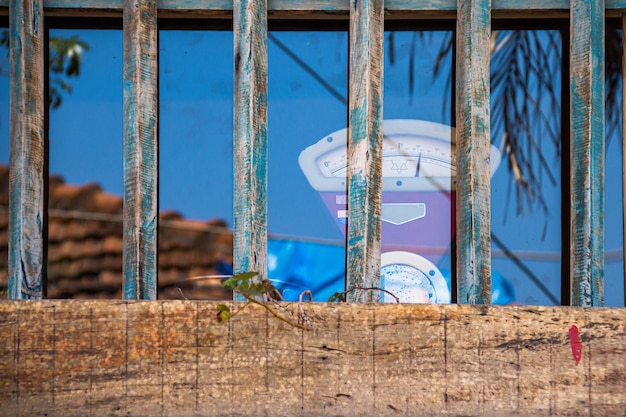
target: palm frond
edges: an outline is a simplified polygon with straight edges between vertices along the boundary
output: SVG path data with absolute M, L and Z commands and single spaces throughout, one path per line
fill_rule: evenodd
M 548 215 L 549 211 L 542 185 L 545 176 L 551 184 L 556 185 L 558 175 L 553 164 L 544 158 L 545 140 L 554 148 L 558 157 L 562 153 L 560 133 L 561 107 L 560 97 L 561 63 L 561 48 L 560 33 L 556 31 L 530 31 L 518 30 L 493 32 L 494 42 L 491 65 L 491 95 L 492 119 L 491 132 L 492 142 L 501 142 L 500 146 L 504 151 L 503 159 L 508 161 L 507 167 L 516 188 L 517 214 L 536 207 Z
M 562 74 L 562 45 L 561 32 L 554 30 L 511 30 L 492 32 L 491 82 L 491 141 L 499 145 L 516 191 L 516 212 L 520 214 L 538 208 L 548 216 L 549 208 L 542 187 L 544 177 L 552 185 L 558 184 L 558 172 L 554 161 L 548 161 L 544 155 L 545 149 L 551 149 L 558 158 L 562 157 L 561 110 L 562 102 L 561 79 L 568 74 Z M 621 126 L 622 42 L 621 29 L 607 25 L 606 40 L 605 77 L 606 137 L 608 141 Z M 443 64 L 453 49 L 453 32 L 448 32 L 442 39 L 433 67 L 433 79 L 442 76 Z M 409 98 L 413 91 L 413 67 L 410 59 Z M 443 103 L 443 112 L 449 110 L 448 96 Z M 389 53 L 393 54 L 394 44 L 390 42 Z M 417 38 L 413 36 L 413 47 Z M 412 46 L 411 56 L 415 53 Z M 391 33 L 388 39 L 393 40 Z
M 614 136 L 615 132 L 620 130 L 622 121 L 621 116 L 622 61 L 622 35 L 621 30 L 613 26 L 608 26 L 606 30 L 605 65 L 605 106 L 606 112 L 605 129 L 607 143 Z

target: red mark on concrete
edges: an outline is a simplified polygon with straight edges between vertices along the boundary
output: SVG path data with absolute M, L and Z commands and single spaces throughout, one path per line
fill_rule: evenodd
M 578 365 L 581 359 L 582 351 L 583 346 L 579 338 L 579 334 L 577 326 L 573 325 L 569 330 L 569 335 L 571 346 L 572 353 L 575 361 L 576 365 Z

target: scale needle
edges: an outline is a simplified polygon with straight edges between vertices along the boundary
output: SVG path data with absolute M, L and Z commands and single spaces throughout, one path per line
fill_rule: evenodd
M 418 157 L 416 172 L 416 177 L 419 177 L 420 173 L 420 168 L 422 152 L 421 151 Z

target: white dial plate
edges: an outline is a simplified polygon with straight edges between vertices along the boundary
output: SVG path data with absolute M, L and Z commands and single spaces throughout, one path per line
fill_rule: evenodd
M 451 303 L 451 297 L 447 282 L 437 267 L 425 258 L 417 254 L 403 251 L 384 252 L 381 258 L 381 287 L 393 294 L 403 303 Z M 383 302 L 395 302 L 395 299 L 387 294 L 383 294 Z
M 384 121 L 383 152 L 383 191 L 447 191 L 455 188 L 456 166 L 456 152 L 454 144 L 455 130 L 448 126 L 426 121 L 401 119 Z M 347 129 L 341 129 L 323 138 L 313 145 L 302 151 L 299 158 L 300 165 L 312 186 L 319 191 L 345 191 L 347 168 Z M 491 156 L 492 175 L 500 161 L 500 152 L 492 145 Z

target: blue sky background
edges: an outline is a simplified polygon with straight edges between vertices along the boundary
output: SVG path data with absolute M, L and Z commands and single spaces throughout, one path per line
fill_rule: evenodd
M 222 218 L 232 225 L 232 135 L 233 49 L 231 32 L 207 31 L 160 31 L 160 160 L 160 210 L 178 210 L 187 218 L 199 219 Z M 297 159 L 302 150 L 347 124 L 347 106 L 318 82 L 270 39 L 269 48 L 269 232 L 299 238 L 342 241 L 343 237 L 333 218 L 300 170 Z M 62 107 L 50 112 L 50 172 L 62 175 L 68 183 L 99 182 L 107 192 L 122 194 L 123 111 L 122 106 L 122 32 L 114 30 L 80 30 L 80 37 L 92 47 L 85 55 L 80 77 L 70 80 L 74 93 L 64 96 Z M 560 186 L 553 187 L 547 180 L 543 182 L 550 209 L 549 217 L 538 209 L 519 215 L 515 213 L 514 192 L 510 198 L 507 191 L 511 178 L 503 163 L 492 179 L 492 232 L 519 256 L 538 279 L 559 299 L 560 293 Z M 449 91 L 446 75 L 433 80 L 432 69 L 444 32 L 439 32 L 418 41 L 414 69 L 415 87 L 411 98 L 408 87 L 412 32 L 402 32 L 395 35 L 395 63 L 391 65 L 387 56 L 385 68 L 385 119 L 410 118 L 450 124 Z M 272 35 L 292 51 L 341 95 L 347 98 L 348 38 L 346 32 L 276 32 Z M 611 138 L 607 148 L 606 175 L 606 306 L 623 305 L 623 264 L 621 260 L 621 154 L 620 137 Z M 508 279 L 515 287 L 517 301 L 528 304 L 552 304 L 529 278 L 494 246 L 493 270 Z M 8 163 L 9 77 L 0 77 L 0 163 Z M 555 167 L 557 178 L 560 162 L 552 146 L 542 146 L 545 158 Z M 71 36 L 76 30 L 53 30 L 50 36 Z M 451 55 L 444 60 L 444 74 L 450 74 Z

